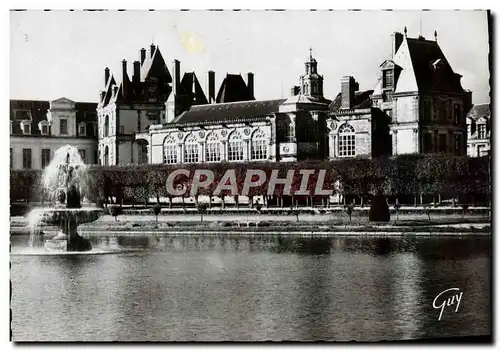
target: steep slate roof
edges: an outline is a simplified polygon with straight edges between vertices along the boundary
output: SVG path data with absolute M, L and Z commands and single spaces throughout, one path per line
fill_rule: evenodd
M 50 107 L 50 101 L 30 100 L 10 100 L 10 119 L 12 121 L 12 135 L 23 135 L 20 124 L 21 120 L 15 120 L 15 110 L 29 110 L 31 113 L 31 136 L 50 137 L 50 136 L 41 135 L 41 131 L 38 126 L 39 123 L 47 120 L 47 113 Z M 92 122 L 97 123 L 97 112 L 96 114 L 97 103 L 81 102 L 75 102 L 76 116 L 76 121 L 77 125 L 81 122 L 86 122 L 87 126 L 87 133 L 86 137 L 97 137 L 94 134 L 94 128 L 91 128 Z
M 231 102 L 244 101 L 255 100 L 255 98 L 249 93 L 248 88 L 241 75 L 227 74 L 222 83 L 216 98 L 216 103 L 227 103 Z
M 481 117 L 490 117 L 491 115 L 490 108 L 490 104 L 475 104 L 468 113 L 467 117 L 473 118 L 471 119 L 476 120 Z
M 355 92 L 354 100 L 352 109 L 360 109 L 371 108 L 372 104 L 370 97 L 374 90 L 367 90 L 363 91 L 359 91 Z M 330 112 L 335 112 L 340 109 L 341 105 L 342 98 L 341 93 L 338 93 L 336 97 L 329 107 Z
M 410 56 L 415 74 L 415 76 L 419 90 L 430 90 L 452 92 L 464 92 L 460 82 L 460 75 L 453 72 L 453 71 L 437 42 L 426 40 L 422 38 L 415 39 L 411 38 L 406 38 Z M 441 67 L 435 71 L 433 64 L 440 60 L 438 63 Z
M 248 101 L 229 103 L 213 104 L 192 106 L 189 110 L 183 113 L 174 120 L 173 123 L 209 122 L 214 122 L 219 121 L 224 122 L 228 122 L 240 119 L 255 117 L 260 117 L 279 112 L 279 106 L 287 99 L 276 99 L 278 100 L 254 101 Z
M 192 101 L 193 105 L 198 105 L 207 104 L 208 101 L 198 80 L 194 72 L 186 72 L 183 77 L 180 83 L 180 94 L 187 95 L 192 95 Z
M 162 75 L 170 84 L 172 81 L 172 77 L 164 60 L 162 56 L 158 46 L 156 46 L 151 56 L 151 49 L 146 53 L 146 57 L 144 61 L 141 66 L 140 73 L 140 81 L 143 82 L 147 79 L 151 71 L 157 69 L 155 73 L 158 75 Z
M 167 84 L 172 82 L 172 78 L 163 58 L 158 46 L 153 46 L 153 51 L 151 54 L 151 48 L 146 52 L 146 56 L 143 63 L 140 65 L 139 84 L 135 87 L 133 80 L 128 76 L 134 74 L 133 69 L 130 73 L 128 70 L 126 75 L 120 74 L 121 80 L 111 74 L 103 90 L 106 92 L 104 99 L 100 99 L 100 105 L 105 106 L 110 103 L 115 102 L 121 102 L 138 101 L 144 103 L 145 89 L 146 85 L 145 81 L 153 75 L 161 83 L 158 87 L 158 93 L 165 96 L 165 101 L 170 93 L 171 89 Z M 119 87 L 115 94 L 113 90 L 113 84 Z

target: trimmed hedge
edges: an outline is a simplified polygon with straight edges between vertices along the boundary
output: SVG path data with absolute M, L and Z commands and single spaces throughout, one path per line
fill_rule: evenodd
M 172 171 L 182 168 L 190 171 L 190 177 L 178 176 L 174 185 L 186 188 L 186 197 L 190 196 L 192 178 L 196 169 L 208 169 L 215 173 L 215 180 L 208 189 L 202 188 L 197 191 L 197 195 L 211 195 L 227 170 L 234 168 L 239 192 L 242 191 L 246 171 L 253 169 L 265 171 L 267 178 L 262 186 L 250 189 L 250 196 L 267 195 L 268 182 L 272 169 L 278 169 L 280 177 L 285 178 L 288 170 L 295 170 L 292 187 L 292 193 L 299 189 L 302 177 L 297 170 L 304 169 L 311 169 L 316 171 L 309 179 L 308 190 L 313 193 L 320 169 L 326 169 L 323 189 L 336 189 L 335 185 L 338 180 L 341 185 L 339 192 L 347 197 L 352 196 L 369 197 L 380 190 L 385 196 L 399 197 L 404 196 L 441 195 L 466 199 L 478 195 L 487 197 L 491 194 L 489 157 L 475 158 L 433 155 L 401 155 L 396 157 L 371 159 L 344 159 L 332 161 L 309 161 L 290 163 L 230 163 L 173 165 L 159 164 L 103 166 L 89 166 L 89 193 L 91 200 L 96 201 L 116 197 L 118 203 L 123 198 L 135 201 L 146 201 L 151 197 L 168 197 L 166 186 L 167 177 Z M 40 181 L 41 172 L 32 170 L 11 170 L 11 202 L 22 200 L 28 201 L 41 198 Z M 283 186 L 277 185 L 273 195 L 280 197 L 283 192 Z M 231 192 L 224 190 L 220 196 L 229 196 Z

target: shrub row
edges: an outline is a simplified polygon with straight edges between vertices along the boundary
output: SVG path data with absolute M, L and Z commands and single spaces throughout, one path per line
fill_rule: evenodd
M 256 169 L 264 171 L 267 176 L 266 182 L 259 187 L 250 189 L 250 196 L 267 195 L 268 181 L 272 170 L 279 169 L 279 176 L 284 178 L 289 170 L 295 170 L 292 186 L 292 193 L 299 189 L 302 177 L 297 170 L 304 169 L 311 169 L 315 170 L 308 183 L 308 190 L 313 193 L 320 169 L 326 170 L 323 189 L 337 189 L 339 193 L 348 196 L 369 196 L 380 190 L 387 196 L 405 196 L 440 195 L 452 197 L 475 195 L 489 196 L 491 192 L 490 183 L 490 161 L 488 157 L 476 158 L 429 155 L 401 155 L 396 157 L 372 159 L 347 159 L 317 162 L 309 161 L 293 163 L 232 163 L 169 165 L 164 164 L 101 166 L 90 166 L 88 196 L 95 201 L 112 197 L 139 200 L 154 197 L 168 197 L 166 186 L 167 177 L 173 171 L 183 167 L 190 172 L 190 177 L 178 176 L 173 188 L 180 186 L 186 189 L 186 196 L 190 196 L 192 178 L 196 169 L 209 169 L 215 174 L 215 181 L 207 188 L 200 188 L 195 195 L 212 195 L 222 177 L 228 169 L 235 169 L 238 192 L 242 190 L 247 169 Z M 40 177 L 42 172 L 30 170 L 10 170 L 11 200 L 26 199 L 41 199 Z M 283 186 L 279 185 L 275 188 L 274 195 L 280 197 L 283 193 Z M 223 197 L 231 194 L 225 189 L 220 195 Z M 335 187 L 338 180 L 341 186 Z

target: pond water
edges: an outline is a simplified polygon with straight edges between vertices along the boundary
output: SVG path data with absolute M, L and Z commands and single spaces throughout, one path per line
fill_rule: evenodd
M 490 334 L 490 297 L 491 239 L 486 237 L 417 238 L 338 237 L 315 239 L 278 236 L 242 237 L 216 236 L 106 237 L 104 232 L 101 237 L 91 237 L 93 247 L 103 254 L 81 255 L 30 255 L 28 235 L 11 237 L 12 335 L 13 341 L 234 341 L 295 340 L 368 341 Z M 432 307 L 436 295 L 449 288 L 459 288 L 463 293 L 457 313 L 454 307 L 447 307 L 438 322 L 440 310 Z

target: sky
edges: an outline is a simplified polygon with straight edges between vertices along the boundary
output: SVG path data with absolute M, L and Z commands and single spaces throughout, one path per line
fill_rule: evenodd
M 58 10 L 52 11 L 31 10 L 10 12 L 10 98 L 50 100 L 65 97 L 75 101 L 96 101 L 104 83 L 104 68 L 109 67 L 111 71 L 121 78 L 121 60 L 127 59 L 129 76 L 132 71 L 132 62 L 139 59 L 139 50 L 157 44 L 171 72 L 172 60 L 179 59 L 182 73 L 194 71 L 205 90 L 208 70 L 215 70 L 217 90 L 226 73 L 242 74 L 246 80 L 247 71 L 255 74 L 255 99 L 272 99 L 289 96 L 291 87 L 298 84 L 310 47 L 318 63 L 318 72 L 324 76 L 324 96 L 333 99 L 340 90 L 341 76 L 353 75 L 362 89 L 374 89 L 380 64 L 391 56 L 391 33 L 407 28 L 409 37 L 416 37 L 420 34 L 432 40 L 437 29 L 439 44 L 455 72 L 462 74 L 462 87 L 473 91 L 473 103 L 489 103 L 488 25 L 486 11 L 305 11 L 148 11 L 140 10 L 91 12 Z

